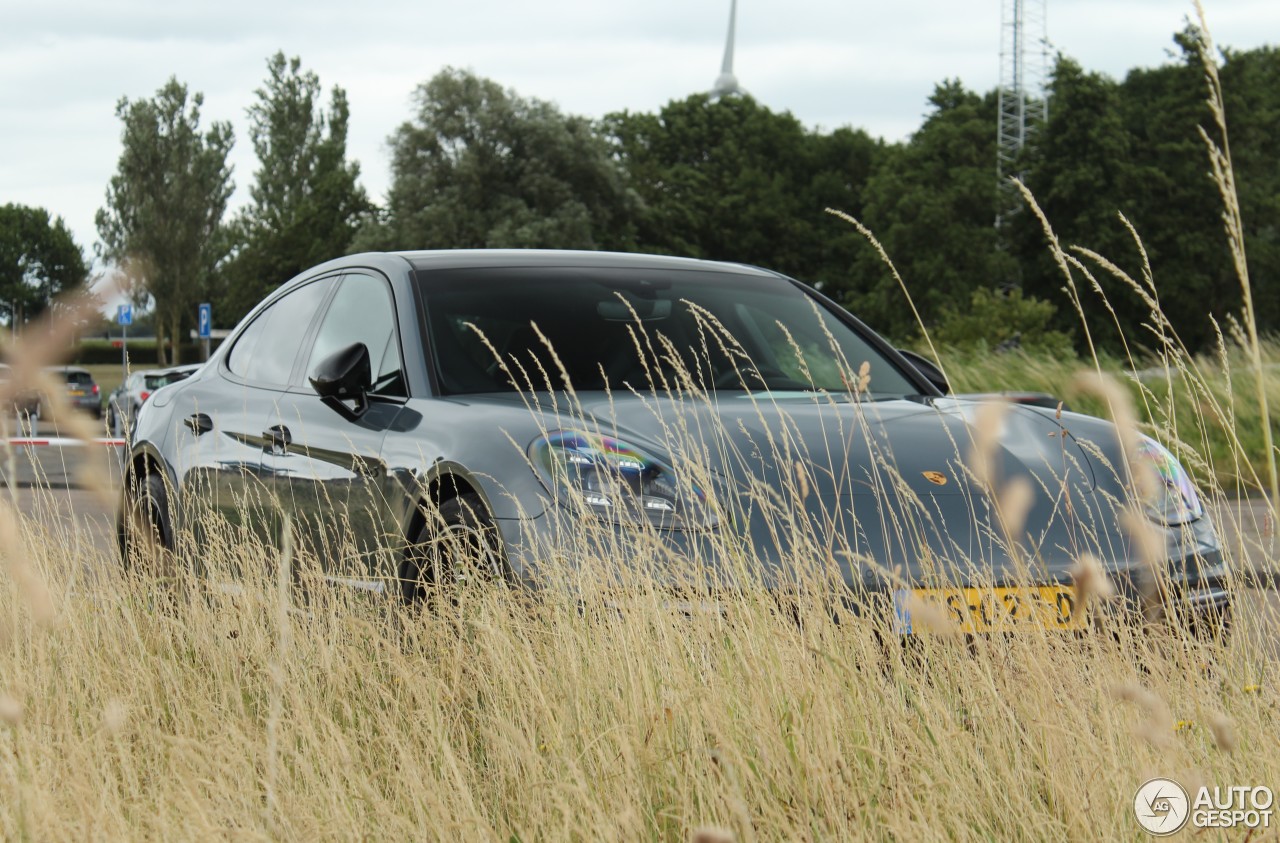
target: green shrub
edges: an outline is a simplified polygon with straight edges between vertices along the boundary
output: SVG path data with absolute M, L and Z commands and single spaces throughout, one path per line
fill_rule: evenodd
M 1033 353 L 1044 353 L 1057 357 L 1075 359 L 1071 337 L 1063 332 L 1049 329 L 1057 310 L 1052 303 L 1032 297 L 1024 297 L 1021 290 L 999 291 L 980 287 L 973 292 L 968 308 L 962 310 L 947 306 L 942 309 L 941 322 L 930 332 L 936 343 L 962 349 L 993 349 L 1015 347 Z

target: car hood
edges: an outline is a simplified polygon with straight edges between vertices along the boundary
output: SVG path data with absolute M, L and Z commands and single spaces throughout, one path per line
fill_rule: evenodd
M 718 529 L 670 536 L 688 559 L 707 560 L 745 555 L 725 552 L 724 542 L 746 542 L 750 557 L 780 577 L 821 559 L 836 563 L 849 583 L 949 580 L 1010 582 L 1030 573 L 1041 580 L 1068 581 L 1070 566 L 1088 551 L 1113 568 L 1131 567 L 1138 557 L 1118 518 L 1126 496 L 1114 426 L 1100 419 L 1009 403 L 995 418 L 982 412 L 986 402 L 954 398 L 932 398 L 849 401 L 802 393 L 729 395 L 701 401 L 643 395 L 579 393 L 566 411 L 566 396 L 468 396 L 468 404 L 485 404 L 495 416 L 522 416 L 539 431 L 582 430 L 616 438 L 670 464 L 677 474 L 706 470 L 694 483 L 709 477 L 723 514 Z M 988 486 L 976 477 L 972 455 L 978 442 L 986 442 Z M 1180 539 L 1170 530 L 1171 551 Z
M 799 557 L 837 559 L 847 581 L 876 579 L 895 569 L 910 580 L 926 579 L 934 574 L 971 579 L 977 568 L 985 576 L 1006 581 L 1016 575 L 1019 560 L 1034 559 L 1043 576 L 1060 580 L 1083 549 L 1081 515 L 1114 538 L 1115 512 L 1098 504 L 1111 496 L 1095 494 L 1094 471 L 1084 449 L 1051 412 L 1009 404 L 996 420 L 980 421 L 982 402 L 948 398 L 851 401 L 792 393 L 721 396 L 711 402 L 628 395 L 578 395 L 578 411 L 567 413 L 539 402 L 544 429 L 585 429 L 618 438 L 670 463 L 677 472 L 705 466 L 718 482 L 731 531 L 750 543 L 755 557 L 776 570 L 795 569 Z M 1030 553 L 1009 554 L 1008 536 L 994 499 L 1015 485 L 1029 491 L 1025 516 L 1014 540 Z M 994 496 L 972 471 L 975 442 L 988 441 L 986 465 L 993 483 Z M 1129 554 L 1120 543 L 1097 549 L 1101 557 L 1115 559 Z M 714 558 L 698 548 L 698 536 L 684 537 L 691 558 Z M 984 436 L 981 424 L 997 426 Z
M 718 474 L 742 484 L 790 485 L 803 473 L 808 492 L 819 497 L 877 496 L 889 486 L 921 496 L 973 495 L 977 487 L 969 466 L 976 443 L 985 437 L 975 426 L 982 403 L 955 399 L 850 401 L 804 395 L 773 396 L 765 394 L 727 396 L 711 402 L 628 396 L 582 403 L 583 415 L 601 432 L 634 441 L 677 464 L 690 459 L 702 461 Z M 991 433 L 987 464 L 997 485 L 1022 477 L 1043 489 L 1059 489 L 1065 481 L 1079 488 L 1093 489 L 1093 474 L 1083 450 L 1052 416 L 1010 404 Z

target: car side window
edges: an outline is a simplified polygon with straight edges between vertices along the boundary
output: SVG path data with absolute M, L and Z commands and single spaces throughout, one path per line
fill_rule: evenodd
M 408 396 L 402 369 L 400 347 L 393 300 L 390 286 L 384 279 L 364 274 L 349 274 L 342 279 L 317 334 L 305 371 L 307 376 L 327 357 L 357 342 L 364 343 L 368 350 L 374 383 L 373 394 L 396 397 Z
M 258 315 L 242 333 L 229 353 L 226 364 L 232 373 L 252 383 L 280 387 L 287 386 L 301 346 L 333 281 L 327 278 L 301 286 L 282 297 Z

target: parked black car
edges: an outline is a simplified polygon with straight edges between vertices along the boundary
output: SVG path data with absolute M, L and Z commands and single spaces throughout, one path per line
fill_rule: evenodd
M 817 565 L 846 592 L 884 596 L 900 631 L 912 629 L 911 595 L 941 603 L 963 629 L 981 631 L 1020 621 L 1072 629 L 1080 623 L 1067 570 L 1088 551 L 1134 594 L 1147 569 L 1120 517 L 1133 492 L 1117 433 L 1108 421 L 1036 406 L 1012 404 L 999 422 L 989 472 L 1001 484 L 1025 481 L 1034 498 L 1013 546 L 1002 539 L 994 492 L 967 464 L 980 403 L 951 397 L 875 333 L 819 292 L 777 273 L 748 266 L 629 254 L 516 251 L 452 251 L 355 255 L 318 266 L 285 284 L 249 314 L 202 370 L 143 404 L 129 458 L 120 536 L 127 562 L 148 529 L 169 549 L 189 529 L 198 547 L 210 518 L 255 523 L 264 542 L 279 534 L 272 510 L 289 512 L 302 551 L 316 554 L 333 580 L 417 597 L 465 569 L 538 589 L 556 549 L 594 534 L 595 558 L 643 567 L 661 578 L 668 563 L 702 570 L 708 588 L 735 586 L 746 563 L 762 584 L 785 589 L 802 567 Z M 1193 613 L 1226 613 L 1225 569 L 1215 530 L 1177 459 L 1153 440 L 1141 439 L 1132 457 L 1155 468 L 1160 481 L 1141 494 L 1147 521 L 1163 546 L 1171 598 Z

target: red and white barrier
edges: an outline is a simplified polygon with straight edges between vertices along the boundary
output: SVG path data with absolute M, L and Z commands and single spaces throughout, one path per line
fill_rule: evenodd
M 15 447 L 38 446 L 52 446 L 56 447 L 79 446 L 90 444 L 117 447 L 127 446 L 128 442 L 123 438 L 96 438 L 89 440 L 85 440 L 69 437 L 25 437 L 9 438 L 5 441 L 7 445 Z

